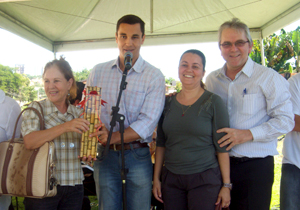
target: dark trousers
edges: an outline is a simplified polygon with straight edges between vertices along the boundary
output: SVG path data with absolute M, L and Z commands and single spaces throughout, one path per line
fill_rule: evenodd
M 230 210 L 270 210 L 270 204 L 272 191 L 272 187 L 274 179 L 274 160 L 273 156 L 268 156 L 265 158 L 240 158 L 230 158 L 231 178 L 233 185 L 231 193 L 231 201 Z
M 282 164 L 282 173 L 281 177 L 280 194 L 280 209 L 283 210 L 299 210 L 300 206 L 300 192 L 299 194 L 300 188 L 300 169 L 296 166 L 292 164 Z
M 73 186 L 57 186 L 57 195 L 53 197 L 47 197 L 42 199 L 30 198 L 25 198 L 24 201 L 25 209 L 28 210 L 81 210 L 82 207 L 83 197 L 84 192 L 83 185 L 77 185 Z
M 162 173 L 162 198 L 164 202 L 164 209 L 167 210 L 214 210 L 217 199 L 221 186 L 221 175 L 219 167 L 213 168 L 200 173 L 188 175 L 182 175 L 174 174 L 167 170 L 164 166 Z

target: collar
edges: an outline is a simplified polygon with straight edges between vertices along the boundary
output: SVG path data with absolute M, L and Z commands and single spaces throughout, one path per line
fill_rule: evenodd
M 78 112 L 78 108 L 76 108 L 76 106 L 70 104 L 69 100 L 68 103 L 68 108 L 66 113 L 73 115 L 74 118 L 78 117 L 73 114 Z
M 144 62 L 143 58 L 140 56 L 139 56 L 135 63 L 132 67 L 128 72 L 128 73 L 132 71 L 130 70 L 136 71 L 134 72 L 140 73 L 145 69 L 143 68 L 142 67 L 142 66 Z M 112 64 L 112 70 L 115 66 L 119 69 L 120 69 L 119 64 L 119 58 L 120 60 L 119 56 Z
M 0 89 L 0 103 L 3 103 L 5 99 L 5 95 L 4 91 Z
M 65 115 L 70 114 L 74 116 L 75 118 L 74 113 L 76 113 L 76 109 L 77 109 L 76 107 L 71 105 L 69 101 L 67 101 L 68 107 L 66 113 L 62 114 Z M 52 112 L 60 113 L 56 106 L 48 99 L 46 99 L 46 107 L 49 107 L 47 106 L 51 107 Z M 49 114 L 51 113 L 47 113 L 45 114 Z
M 254 62 L 249 56 L 248 59 L 246 63 L 241 71 L 242 72 L 246 75 L 246 76 L 251 77 L 252 73 L 253 75 L 254 70 L 253 65 L 254 67 Z
M 239 74 L 243 73 L 250 78 L 254 71 L 253 66 L 254 66 L 254 62 L 249 56 L 246 63 L 242 69 L 237 75 L 241 75 Z M 227 70 L 226 62 L 217 74 L 217 76 L 223 75 L 223 76 L 227 77 L 226 74 L 226 68 Z

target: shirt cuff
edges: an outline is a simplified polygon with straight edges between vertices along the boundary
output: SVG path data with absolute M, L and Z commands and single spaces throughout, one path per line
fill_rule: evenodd
M 148 129 L 144 128 L 144 129 L 138 124 L 136 123 L 131 124 L 130 126 L 140 137 L 140 138 L 145 140 L 150 136 L 145 136 L 148 134 L 146 134 L 148 131 Z
M 264 130 L 261 126 L 257 126 L 259 127 L 256 127 L 249 129 L 252 134 L 253 138 L 253 141 L 259 141 L 257 140 L 261 139 L 265 138 L 265 134 Z

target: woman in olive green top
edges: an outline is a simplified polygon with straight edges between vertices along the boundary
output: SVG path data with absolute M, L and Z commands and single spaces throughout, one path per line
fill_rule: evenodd
M 230 203 L 230 167 L 228 151 L 224 148 L 220 148 L 217 142 L 225 133 L 215 133 L 218 129 L 229 126 L 228 114 L 225 105 L 220 97 L 204 89 L 204 85 L 202 81 L 205 71 L 205 57 L 202 52 L 195 50 L 189 50 L 182 54 L 179 65 L 179 77 L 182 83 L 182 91 L 175 96 L 166 98 L 165 108 L 158 126 L 158 130 L 154 177 L 153 180 L 153 194 L 159 201 L 163 202 L 166 210 L 177 210 L 192 209 L 213 210 L 217 204 L 221 203 L 222 207 L 228 207 Z M 162 185 L 159 179 L 162 172 Z M 166 167 L 162 167 L 164 163 Z

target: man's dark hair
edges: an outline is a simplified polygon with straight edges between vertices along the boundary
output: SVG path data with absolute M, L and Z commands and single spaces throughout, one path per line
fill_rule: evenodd
M 84 89 L 85 85 L 84 83 L 80 82 L 76 82 L 77 88 L 77 94 L 76 98 L 74 98 L 70 99 L 70 103 L 73 104 L 74 104 L 76 100 L 77 100 L 81 101 L 82 97 L 82 93 Z
M 140 25 L 141 30 L 142 34 L 142 36 L 144 36 L 145 30 L 145 24 L 143 20 L 137 16 L 136 15 L 128 14 L 130 15 L 126 15 L 120 18 L 117 23 L 116 30 L 116 32 L 117 34 L 120 24 L 124 23 L 132 25 L 135 24 L 139 23 Z

